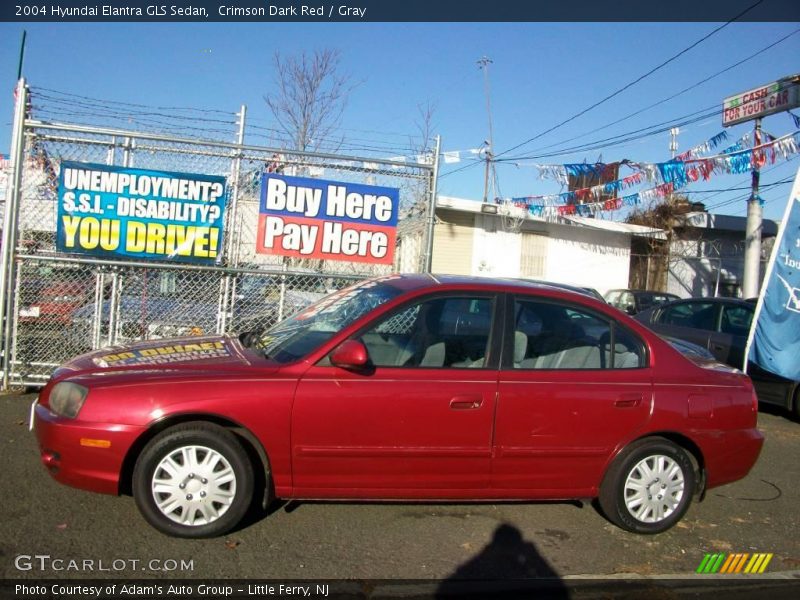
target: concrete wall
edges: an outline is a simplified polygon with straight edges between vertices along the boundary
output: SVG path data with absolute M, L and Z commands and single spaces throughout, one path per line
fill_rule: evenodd
M 610 289 L 627 288 L 630 260 L 630 236 L 628 235 L 590 229 L 585 227 L 567 226 L 560 226 L 551 230 L 548 242 L 548 258 L 545 279 L 575 285 L 593 287 L 603 294 Z

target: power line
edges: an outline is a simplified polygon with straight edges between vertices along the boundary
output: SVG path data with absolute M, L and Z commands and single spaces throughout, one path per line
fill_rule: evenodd
M 158 110 L 173 110 L 192 111 L 204 113 L 212 113 L 236 116 L 237 113 L 232 113 L 229 111 L 224 111 L 217 109 L 203 109 L 192 107 L 164 107 L 154 106 L 117 101 L 98 99 L 60 91 L 39 86 L 32 88 L 32 91 L 43 91 L 58 94 L 69 97 L 101 103 L 108 104 L 115 104 L 123 106 L 127 106 Z
M 684 126 L 696 123 L 717 115 L 721 114 L 721 109 L 715 105 L 693 113 L 631 131 L 606 138 L 589 142 L 585 144 L 543 154 L 512 157 L 500 159 L 496 162 L 511 162 L 523 160 L 530 160 L 596 150 L 611 147 L 663 133 L 676 126 Z
M 765 0 L 758 0 L 758 1 L 722 25 L 713 30 L 709 33 L 689 46 L 631 82 L 583 110 L 553 126 L 531 138 L 495 156 L 501 156 L 519 148 L 551 132 L 572 121 L 601 105 L 643 80 L 697 46 L 715 34 L 735 21 L 763 2 Z
M 665 103 L 739 66 L 783 42 L 792 36 L 800 32 L 800 29 L 796 29 L 789 34 L 743 59 L 689 86 L 678 92 L 612 122 L 571 138 L 544 146 L 532 152 L 539 152 L 583 137 L 620 123 L 640 114 L 650 109 Z
M 767 169 L 763 169 L 760 171 L 762 175 L 783 167 L 800 157 L 800 155 L 796 155 L 782 163 L 771 166 Z M 717 204 L 711 206 L 708 208 L 712 210 L 719 207 L 727 205 L 734 202 L 749 198 L 750 194 L 743 196 L 737 196 L 732 199 L 723 200 Z M 712 198 L 728 191 L 729 190 L 722 190 L 712 193 L 713 194 L 704 200 L 707 201 Z M 747 178 L 734 183 L 734 185 L 738 185 L 748 183 L 751 179 Z M 746 189 L 750 190 L 752 186 L 748 186 Z
M 751 187 L 747 186 L 743 187 L 733 187 L 725 189 L 711 190 L 681 190 L 675 193 L 679 195 L 692 194 L 699 194 L 715 192 L 723 192 L 745 190 L 751 190 Z M 783 185 L 792 181 L 792 178 L 789 178 L 776 182 L 765 184 L 760 184 L 760 188 L 764 188 L 779 185 Z
M 596 150 L 616 146 L 666 132 L 676 126 L 682 127 L 704 121 L 710 118 L 721 114 L 722 110 L 716 106 L 710 107 L 683 117 L 644 127 L 639 129 L 579 145 L 543 154 L 520 156 L 501 159 L 497 162 L 510 162 L 543 158 Z
M 236 120 L 225 120 L 212 118 L 148 111 L 131 111 L 121 107 L 116 108 L 112 105 L 97 103 L 75 101 L 56 97 L 45 94 L 37 93 L 32 97 L 36 100 L 45 100 L 55 105 L 85 108 L 95 111 L 100 110 L 104 110 L 107 115 L 125 117 L 133 115 L 162 117 L 179 120 L 193 121 L 195 122 L 199 121 L 232 125 L 236 124 Z
M 573 147 L 556 152 L 533 156 L 510 157 L 496 160 L 495 163 L 511 163 L 516 161 L 537 159 L 589 151 L 600 150 L 621 145 L 628 142 L 642 139 L 668 131 L 673 126 L 684 126 L 698 122 L 721 113 L 721 109 L 715 105 L 695 112 L 666 121 L 607 138 L 590 142 L 585 145 Z M 440 175 L 440 179 L 463 171 L 483 163 L 482 159 L 475 159 L 475 162 L 469 163 Z

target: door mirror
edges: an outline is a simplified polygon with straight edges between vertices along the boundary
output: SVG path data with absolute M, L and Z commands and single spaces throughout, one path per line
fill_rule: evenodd
M 368 353 L 364 344 L 357 340 L 347 340 L 338 346 L 330 355 L 330 362 L 335 366 L 346 369 L 355 370 L 363 369 L 369 361 Z

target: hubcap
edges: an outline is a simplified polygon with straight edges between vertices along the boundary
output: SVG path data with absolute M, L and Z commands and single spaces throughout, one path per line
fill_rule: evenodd
M 154 471 L 151 484 L 153 497 L 158 508 L 164 515 L 174 522 L 189 526 L 198 526 L 210 523 L 221 517 L 230 507 L 236 493 L 236 476 L 230 463 L 222 454 L 208 447 L 191 445 L 174 449 L 160 461 Z
M 653 455 L 645 458 L 636 464 L 629 473 L 624 486 L 624 500 L 627 508 L 631 515 L 641 522 L 648 523 L 657 523 L 670 516 L 680 504 L 685 488 L 684 475 L 680 466 L 670 457 L 662 455 Z

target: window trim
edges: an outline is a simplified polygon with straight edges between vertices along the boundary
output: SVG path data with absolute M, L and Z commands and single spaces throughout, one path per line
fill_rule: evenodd
M 500 367 L 501 371 L 526 372 L 566 372 L 570 371 L 593 372 L 617 372 L 639 370 L 650 368 L 650 356 L 649 345 L 643 337 L 616 319 L 601 311 L 579 304 L 554 298 L 520 293 L 508 293 L 505 304 L 505 311 L 508 316 L 505 321 L 503 347 Z M 610 366 L 599 368 L 577 369 L 518 369 L 513 366 L 513 345 L 515 325 L 514 321 L 515 305 L 517 299 L 550 304 L 587 314 L 607 323 L 609 327 L 609 345 L 613 347 L 616 336 L 617 328 L 624 330 L 634 339 L 643 358 L 643 364 L 637 367 L 627 368 L 620 368 L 613 366 L 614 354 L 612 353 Z
M 456 367 L 452 366 L 440 367 L 387 365 L 377 366 L 372 364 L 371 359 L 369 365 L 374 369 L 452 370 L 478 371 L 497 370 L 502 346 L 502 324 L 505 319 L 504 305 L 501 298 L 502 294 L 491 290 L 444 290 L 412 297 L 394 307 L 387 312 L 368 322 L 341 342 L 317 362 L 317 366 L 331 366 L 329 355 L 343 342 L 351 339 L 358 340 L 361 336 L 405 310 L 414 305 L 443 298 L 487 298 L 491 300 L 492 315 L 487 343 L 487 357 L 483 367 Z

